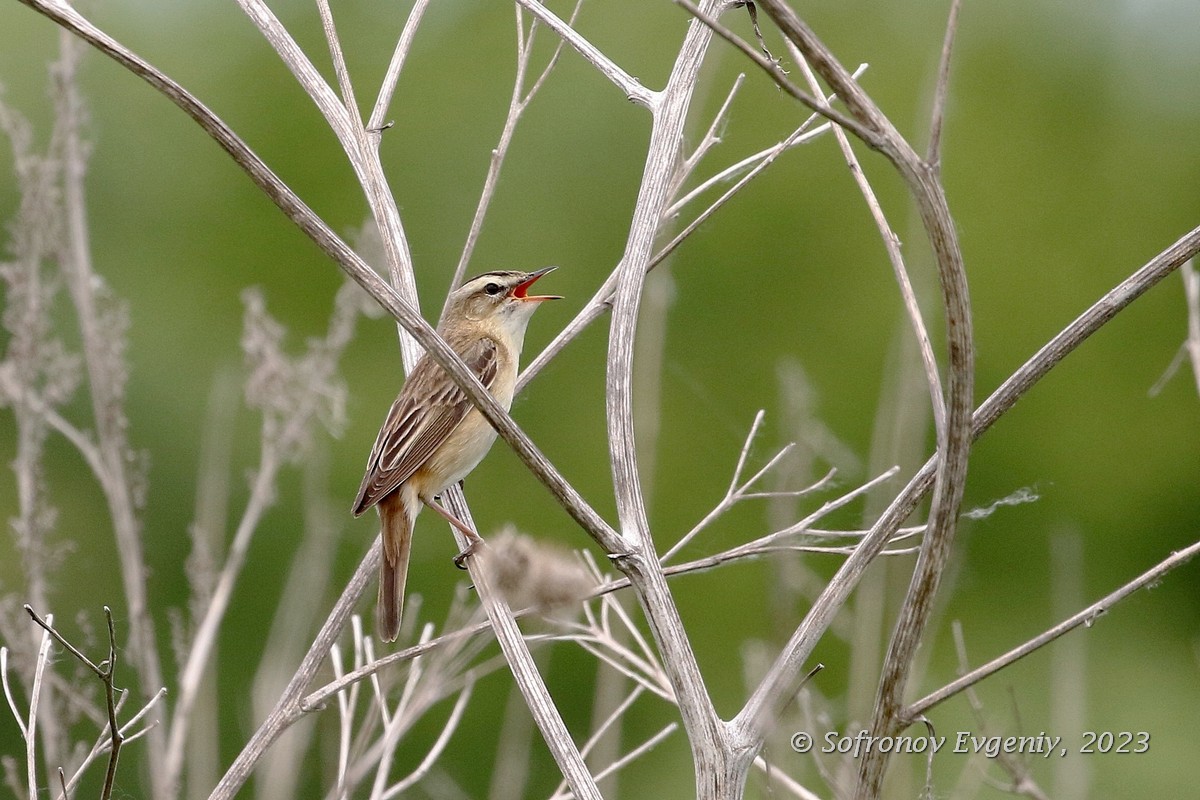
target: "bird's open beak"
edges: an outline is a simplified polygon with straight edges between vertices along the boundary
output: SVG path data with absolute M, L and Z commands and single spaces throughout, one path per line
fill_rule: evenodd
M 520 283 L 513 289 L 512 296 L 517 299 L 528 301 L 542 301 L 558 299 L 562 299 L 562 296 L 542 295 L 538 295 L 530 296 L 526 294 L 530 286 L 534 283 L 541 277 L 554 270 L 557 267 L 551 266 L 531 273 L 527 279 Z

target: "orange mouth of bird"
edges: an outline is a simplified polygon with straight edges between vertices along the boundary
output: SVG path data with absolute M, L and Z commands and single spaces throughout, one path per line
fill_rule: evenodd
M 528 295 L 527 293 L 530 287 L 541 277 L 555 269 L 555 267 L 551 266 L 537 271 L 531 274 L 527 279 L 520 283 L 513 289 L 512 296 L 517 299 L 521 300 L 538 302 L 547 300 L 562 299 L 561 296 L 543 295 Z

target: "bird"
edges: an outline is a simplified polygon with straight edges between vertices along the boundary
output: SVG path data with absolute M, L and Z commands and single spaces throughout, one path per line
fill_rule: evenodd
M 436 498 L 446 489 L 462 481 L 483 459 L 497 436 L 495 429 L 436 361 L 426 354 L 420 358 L 390 408 L 373 445 L 364 476 L 352 509 L 355 518 L 376 505 L 380 519 L 383 545 L 376 612 L 377 634 L 382 641 L 394 642 L 399 632 L 414 523 L 422 505 L 427 505 L 464 533 L 470 544 L 454 560 L 460 569 L 482 540 L 477 533 L 440 505 Z M 553 295 L 528 295 L 531 285 L 556 267 L 548 267 L 531 272 L 505 270 L 488 272 L 469 279 L 452 292 L 437 331 L 506 411 L 512 406 L 519 358 L 527 326 L 534 311 L 545 301 L 562 298 Z

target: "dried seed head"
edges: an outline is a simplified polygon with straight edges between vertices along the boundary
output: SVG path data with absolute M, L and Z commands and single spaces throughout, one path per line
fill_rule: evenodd
M 488 541 L 489 546 L 482 551 L 486 554 L 485 566 L 492 583 L 513 609 L 532 607 L 547 610 L 577 604 L 596 586 L 595 578 L 579 559 L 570 551 L 553 543 L 536 540 L 517 531 L 514 526 L 508 525 Z

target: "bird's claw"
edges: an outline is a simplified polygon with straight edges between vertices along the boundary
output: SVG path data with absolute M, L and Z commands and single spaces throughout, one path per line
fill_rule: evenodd
M 453 562 L 456 568 L 466 571 L 467 567 L 465 563 L 466 559 L 474 555 L 478 550 L 482 540 L 477 538 L 469 544 L 459 553 L 453 558 Z

